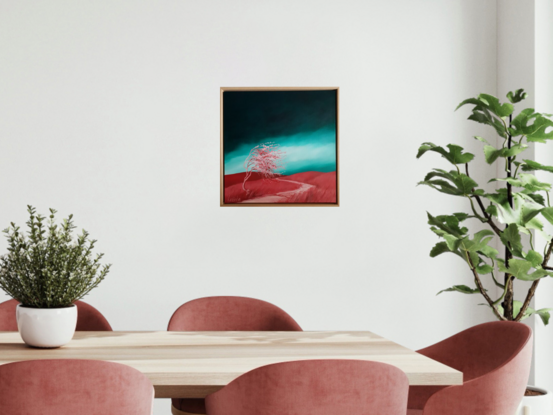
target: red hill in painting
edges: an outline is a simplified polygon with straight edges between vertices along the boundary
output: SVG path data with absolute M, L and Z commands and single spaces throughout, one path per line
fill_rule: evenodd
M 236 184 L 242 184 L 246 175 L 246 172 L 241 172 L 243 173 L 238 173 L 224 176 L 224 186 L 225 188 L 230 187 Z M 251 182 L 262 179 L 262 175 L 256 172 L 253 172 L 248 180 L 248 184 L 251 180 Z
M 263 179 L 258 173 L 253 173 L 246 183 L 246 188 L 249 192 L 244 191 L 242 185 L 246 173 L 241 173 L 225 176 L 225 186 L 224 193 L 225 203 L 336 203 L 336 172 L 325 173 L 310 171 L 287 176 L 282 176 L 272 179 Z

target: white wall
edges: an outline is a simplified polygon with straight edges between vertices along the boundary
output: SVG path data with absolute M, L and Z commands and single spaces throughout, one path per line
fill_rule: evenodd
M 536 0 L 535 9 L 535 62 L 536 110 L 547 113 L 553 113 L 553 80 L 551 74 L 553 74 L 553 28 L 551 24 L 553 20 L 553 0 Z M 536 375 L 535 384 L 553 391 L 553 360 L 551 354 L 553 347 L 553 321 L 546 328 L 541 324 L 536 324 L 535 333 L 536 338 L 534 355 L 536 364 L 535 369 Z M 547 278 L 540 282 L 540 286 L 536 293 L 535 304 L 536 309 L 553 307 L 553 279 Z M 542 164 L 553 165 L 553 144 L 549 143 L 546 145 L 541 145 L 536 148 L 536 160 Z M 540 180 L 551 182 L 552 178 L 551 174 L 546 172 L 538 172 L 537 175 Z M 549 232 L 553 235 L 553 227 L 549 227 Z
M 466 202 L 415 185 L 431 167 L 450 167 L 435 154 L 417 161 L 414 156 L 421 141 L 462 143 L 482 160 L 480 145 L 472 135 L 491 135 L 490 131 L 465 120 L 469 110 L 452 111 L 461 100 L 483 92 L 496 93 L 496 0 L 370 1 L 135 1 L 0 1 L 0 226 L 26 222 L 25 205 L 32 204 L 45 213 L 50 206 L 59 209 L 61 217 L 73 212 L 77 225 L 90 231 L 114 269 L 103 284 L 86 299 L 104 312 L 116 330 L 163 330 L 176 306 L 195 297 L 226 294 L 259 297 L 284 307 L 306 330 L 371 330 L 415 349 L 493 317 L 478 298 L 449 293 L 434 296 L 439 290 L 460 283 L 471 284 L 470 272 L 456 256 L 429 259 L 428 252 L 436 240 L 426 224 L 426 211 L 443 214 L 467 209 Z M 219 208 L 219 86 L 325 86 L 340 86 L 341 208 Z M 167 413 L 166 402 L 156 413 Z M 473 171 L 476 180 L 486 171 Z

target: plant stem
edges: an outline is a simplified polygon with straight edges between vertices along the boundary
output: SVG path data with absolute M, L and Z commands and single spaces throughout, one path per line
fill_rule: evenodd
M 492 217 L 486 210 L 481 199 L 479 195 L 473 195 L 477 202 L 487 223 L 488 223 L 494 232 L 499 236 L 501 233 L 501 231 L 493 221 Z M 469 178 L 470 176 L 469 174 L 468 163 L 465 163 L 465 168 L 466 174 Z M 472 199 L 471 201 L 471 206 L 472 204 Z M 470 196 L 469 199 L 471 199 Z
M 501 315 L 494 302 L 489 296 L 483 286 L 478 273 L 475 268 L 470 257 L 470 255 L 466 254 L 467 260 L 475 278 L 475 282 L 479 290 L 486 300 L 492 309 L 492 310 L 498 319 L 504 321 L 508 319 Z
M 506 291 L 503 303 L 504 315 L 507 320 L 514 320 L 513 311 L 514 292 L 513 285 L 514 278 L 510 273 L 505 273 L 504 282 L 506 287 Z M 507 197 L 510 207 L 513 208 L 512 185 L 507 181 Z M 505 265 L 508 269 L 509 260 L 513 257 L 507 245 L 505 247 Z M 507 161 L 506 172 L 508 178 L 512 177 L 511 173 L 512 163 L 512 158 L 508 156 Z M 512 143 L 512 137 L 507 128 L 506 129 L 508 136 L 508 149 L 511 149 Z M 512 118 L 512 114 L 509 117 L 509 127 L 511 126 Z
M 524 315 L 534 295 L 538 285 L 541 279 L 538 279 L 533 282 L 519 313 L 516 317 L 515 321 L 520 321 Z M 551 269 L 548 267 L 548 263 L 551 257 L 553 248 L 553 238 L 549 243 L 544 259 L 542 263 L 542 268 L 547 269 Z

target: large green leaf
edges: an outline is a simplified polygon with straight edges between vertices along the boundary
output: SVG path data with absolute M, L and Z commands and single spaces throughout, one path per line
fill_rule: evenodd
M 444 232 L 441 236 L 443 237 L 448 247 L 451 251 L 456 251 L 461 243 L 461 239 L 458 238 L 452 235 L 448 234 Z
M 517 187 L 521 187 L 526 189 L 531 192 L 542 191 L 547 191 L 551 190 L 551 186 L 549 183 L 541 182 L 537 179 L 535 175 L 531 174 L 520 173 L 517 179 L 511 177 L 494 179 L 490 180 L 490 182 L 499 181 L 503 181 L 507 182 L 513 186 Z
M 504 118 L 512 114 L 514 108 L 512 104 L 508 103 L 501 104 L 498 98 L 488 94 L 481 94 L 476 98 L 471 98 L 467 99 L 462 102 L 457 106 L 456 110 L 465 105 L 470 104 L 474 105 L 476 107 L 472 110 L 489 111 L 501 118 Z
M 481 94 L 476 98 L 470 98 L 460 103 L 457 109 L 468 104 L 474 105 L 472 112 L 468 119 L 493 127 L 501 137 L 507 138 L 507 133 L 505 121 L 504 121 L 507 116 L 511 115 L 514 109 L 513 105 L 509 103 L 501 104 L 497 98 L 488 94 Z
M 541 214 L 542 212 L 543 217 L 552 224 L 553 224 L 553 207 L 549 207 L 542 209 Z
M 463 234 L 467 232 L 467 228 L 464 227 L 462 228 L 459 227 L 460 223 L 467 219 L 468 215 L 461 213 L 453 213 L 455 214 L 447 215 L 440 215 L 436 216 L 436 219 L 441 222 L 446 224 L 450 227 L 455 229 L 459 229 Z
M 495 217 L 499 216 L 498 215 L 498 210 L 496 205 L 492 204 L 491 204 L 485 209 L 486 213 L 487 213 Z
M 503 157 L 513 157 L 521 153 L 527 149 L 529 145 L 523 144 L 516 144 L 514 145 L 513 145 L 509 148 L 504 148 L 499 151 L 501 151 L 500 156 Z
M 490 265 L 485 263 L 476 267 L 475 268 L 478 273 L 478 274 L 485 275 L 490 273 L 493 271 L 493 267 Z
M 494 259 L 499 255 L 499 252 L 494 248 L 488 245 L 486 245 L 479 250 L 480 253 L 489 258 Z
M 484 156 L 485 154 L 485 159 L 488 164 L 491 164 L 495 162 L 500 155 L 501 150 L 494 147 L 490 145 L 485 145 L 483 148 Z
M 504 245 L 508 246 L 510 250 L 513 254 L 522 257 L 522 243 L 521 238 L 518 227 L 517 223 L 512 223 L 507 226 L 505 230 L 501 233 L 500 238 Z
M 473 189 L 479 185 L 466 174 L 460 173 L 455 170 L 448 172 L 441 169 L 433 169 L 433 171 L 427 174 L 424 180 L 418 183 L 420 185 L 427 185 L 443 193 L 458 196 L 466 196 L 472 193 Z
M 447 181 L 443 180 L 435 179 L 437 180 L 427 180 L 419 182 L 418 185 L 425 185 L 433 188 L 439 192 L 456 196 L 464 196 L 462 192 Z
M 427 212 L 428 222 L 429 225 L 434 226 L 447 233 L 458 238 L 464 237 L 469 230 L 465 227 L 459 227 L 459 219 L 454 215 L 442 215 L 435 217 Z
M 477 232 L 474 236 L 474 240 L 475 242 L 479 242 L 483 240 L 483 238 L 487 237 L 488 236 L 493 236 L 495 235 L 493 231 L 487 229 Z
M 519 89 L 514 92 L 511 91 L 507 93 L 507 98 L 508 98 L 510 102 L 514 104 L 520 102 L 526 98 L 528 93 L 524 92 L 524 89 Z
M 513 258 L 508 261 L 508 268 L 500 267 L 500 271 L 509 273 L 519 279 L 526 279 L 528 273 L 532 267 L 532 265 L 529 261 L 522 259 Z
M 533 267 L 537 267 L 542 265 L 543 260 L 543 256 L 539 253 L 538 252 L 533 250 L 529 250 L 526 254 L 525 259 L 530 262 Z
M 505 148 L 497 149 L 490 145 L 485 145 L 483 149 L 486 161 L 489 165 L 496 161 L 498 157 L 503 157 L 503 158 L 516 156 L 526 150 L 529 147 L 525 144 L 516 144 L 509 148 Z
M 545 200 L 543 196 L 541 194 L 537 193 L 526 193 L 526 196 L 531 199 L 538 204 L 545 206 Z
M 449 151 L 440 146 L 434 144 L 429 142 L 425 142 L 420 146 L 418 151 L 417 158 L 419 158 L 428 151 L 431 151 L 439 153 L 451 163 L 456 165 L 457 164 L 464 164 L 470 162 L 474 157 L 474 155 L 470 153 L 463 153 L 463 147 L 457 146 L 459 145 L 449 144 L 447 146 Z
M 474 105 L 472 112 L 468 119 L 471 120 L 488 125 L 494 128 L 499 135 L 505 138 L 507 137 L 507 133 L 503 119 L 512 113 L 514 108 L 510 103 L 501 104 L 497 98 L 487 94 L 481 94 L 476 98 L 470 98 L 463 101 L 457 106 L 456 110 L 465 105 L 469 104 Z
M 463 259 L 465 259 L 458 250 L 454 250 L 454 251 L 450 250 L 446 242 L 441 241 L 436 244 L 432 249 L 430 253 L 430 257 L 435 257 L 441 255 L 441 254 L 450 252 L 456 255 L 457 255 Z
M 533 203 L 531 204 L 522 206 L 522 222 L 523 226 L 525 226 L 529 223 L 541 212 L 543 208 L 540 206 Z M 539 207 L 534 207 L 537 206 Z
M 461 222 L 467 219 L 471 216 L 466 213 L 462 212 L 455 212 L 457 213 L 453 213 L 453 217 L 454 216 L 459 220 L 457 221 Z
M 536 118 L 538 114 L 536 114 L 533 108 L 528 108 L 521 111 L 517 116 L 513 118 L 509 131 L 513 137 L 522 135 L 526 135 L 534 131 L 532 127 L 527 125 Z
M 476 98 L 468 98 L 463 101 L 457 106 L 455 110 L 457 110 L 463 106 L 469 104 L 471 104 L 478 108 L 483 106 L 483 102 L 479 100 Z
M 553 130 L 551 129 L 553 126 L 553 121 L 539 114 L 535 119 L 531 127 L 533 131 L 526 135 L 527 141 L 532 142 L 537 142 L 544 143 L 548 140 L 553 139 Z
M 520 320 L 524 320 L 535 314 L 537 314 L 541 319 L 545 326 L 548 324 L 550 319 L 550 314 L 551 308 L 545 308 L 538 310 L 528 307 Z M 516 318 L 519 314 L 522 308 L 523 303 L 517 300 L 513 300 L 513 316 Z
M 508 267 L 506 267 L 503 260 L 497 262 L 499 266 L 498 268 L 500 272 L 505 272 L 510 274 L 514 276 L 518 279 L 525 281 L 534 281 L 538 279 L 544 278 L 545 276 L 552 275 L 552 273 L 543 269 L 539 266 L 533 267 L 531 262 L 525 259 L 512 258 L 508 262 Z M 536 268 L 533 272 L 529 272 L 532 268 Z
M 457 188 L 465 195 L 469 195 L 475 187 L 479 186 L 474 180 L 465 174 L 461 173 L 456 173 L 454 177 L 453 181 Z
M 492 202 L 498 205 L 500 205 L 506 203 L 508 199 L 507 190 L 508 189 L 502 188 L 503 189 L 498 189 L 496 193 L 487 193 L 483 195 Z
M 520 228 L 541 229 L 541 224 L 535 217 L 540 213 L 544 206 L 535 203 L 533 199 L 524 194 L 518 193 L 513 193 L 513 207 L 511 207 L 507 200 L 493 200 L 497 203 L 498 209 L 498 218 L 501 223 L 508 224 L 517 224 Z M 529 232 L 525 229 L 518 229 L 525 233 Z
M 479 289 L 475 288 L 473 289 L 465 285 L 455 285 L 451 287 L 440 291 L 436 294 L 438 295 L 444 292 L 459 292 L 465 294 L 476 294 L 480 293 Z
M 442 241 L 443 242 L 438 242 L 432 249 L 430 252 L 430 257 L 435 257 L 447 252 L 451 252 L 446 243 Z
M 521 111 L 512 121 L 509 131 L 513 137 L 524 135 L 526 136 L 529 142 L 541 142 L 545 144 L 546 140 L 553 139 L 553 130 L 550 129 L 553 127 L 553 121 L 543 114 L 535 112 L 533 108 L 528 108 Z
M 489 110 L 500 118 L 504 118 L 512 114 L 514 110 L 513 104 L 507 103 L 501 104 L 498 98 L 488 94 L 480 94 L 478 99 L 485 104 Z
M 543 231 L 543 224 L 539 219 L 535 218 L 534 218 L 527 222 L 522 230 L 524 232 L 529 235 L 529 230 L 536 230 Z
M 484 108 L 474 108 L 472 114 L 467 118 L 470 120 L 487 125 L 493 127 L 500 136 L 506 138 L 507 136 L 507 132 L 504 125 L 502 121 L 492 116 L 489 111 Z
M 475 139 L 484 143 L 488 145 L 490 145 L 490 143 L 484 138 L 480 136 L 474 136 Z
M 487 247 L 489 242 L 492 238 L 491 237 L 480 241 L 476 241 L 473 239 L 465 238 L 461 239 L 459 244 L 458 246 L 462 251 L 473 252 L 478 252 L 485 248 L 486 245 Z
M 538 314 L 544 324 L 544 325 L 548 325 L 550 318 L 550 311 L 553 310 L 552 308 L 542 308 L 544 309 L 537 310 L 533 313 Z
M 532 171 L 539 170 L 543 171 L 552 172 L 553 174 L 553 166 L 551 166 L 543 165 L 539 163 L 532 160 L 528 160 L 524 159 L 524 164 L 522 164 L 522 170 L 525 171 Z
M 444 170 L 440 169 L 432 169 L 434 170 L 426 175 L 424 181 L 419 182 L 418 184 L 426 185 L 431 187 L 443 193 L 449 194 L 451 195 L 462 196 L 462 192 L 455 187 L 453 182 L 454 178 L 452 174 Z M 448 180 L 448 181 L 437 179 L 435 177 L 442 178 Z
M 479 274 L 486 274 L 492 272 L 492 267 L 487 264 L 480 256 L 481 254 L 489 258 L 496 258 L 498 253 L 496 249 L 488 245 L 493 238 L 494 232 L 487 230 L 483 230 L 476 233 L 472 239 L 465 237 L 459 240 L 459 250 L 466 255 L 470 255 L 471 262 Z

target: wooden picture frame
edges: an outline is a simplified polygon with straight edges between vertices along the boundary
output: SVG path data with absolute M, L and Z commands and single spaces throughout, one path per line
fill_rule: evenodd
M 220 207 L 273 207 L 277 206 L 316 207 L 339 207 L 339 87 L 220 87 Z M 259 139 L 252 133 L 241 142 L 235 138 L 240 134 L 231 134 L 242 127 L 247 134 L 254 129 L 249 123 L 262 130 L 263 124 L 247 111 L 239 111 L 250 105 L 254 113 L 258 111 L 261 119 L 265 118 L 271 121 L 269 131 L 279 131 L 279 121 L 275 122 L 274 114 L 263 113 L 277 108 L 281 101 L 285 105 L 284 114 L 290 113 L 296 124 L 301 110 L 305 108 L 314 112 L 304 116 L 313 131 L 298 130 L 297 134 L 290 135 L 292 130 L 291 123 L 283 122 L 281 129 L 287 133 L 273 142 L 270 136 Z M 324 154 L 324 160 L 310 159 L 302 161 L 307 165 L 312 164 L 320 169 L 302 171 L 301 163 L 297 162 L 297 157 L 291 173 L 281 172 L 279 162 L 286 163 L 287 147 L 296 150 L 299 146 L 281 147 L 280 140 L 293 140 L 289 137 L 304 137 L 308 138 L 295 138 L 295 140 L 307 140 L 308 149 L 319 144 L 316 137 L 320 137 L 322 151 L 313 152 Z M 252 154 L 269 156 L 272 168 L 265 169 L 266 163 L 257 164 L 262 170 L 249 170 L 246 166 L 251 164 Z M 227 116 L 227 129 L 225 129 L 225 93 L 240 93 L 227 96 L 227 112 L 234 111 L 234 117 Z M 239 170 L 238 161 L 245 160 L 241 172 L 232 173 L 234 167 Z M 293 104 L 295 96 L 302 98 L 297 105 Z M 317 126 L 325 122 L 329 123 L 316 131 Z M 302 92 L 325 91 L 319 94 L 313 93 L 303 94 Z M 229 160 L 237 161 L 233 164 L 233 168 L 229 168 Z M 264 94 L 243 94 L 250 92 L 260 92 Z M 296 92 L 283 96 L 282 92 Z M 225 132 L 227 136 L 227 149 L 225 145 Z M 229 155 L 228 160 L 225 156 L 225 148 Z M 329 107 L 335 101 L 335 109 Z M 229 156 L 240 152 L 236 157 Z M 333 144 L 331 136 L 336 137 Z M 304 155 L 313 153 L 303 151 Z M 268 104 L 259 106 L 259 102 Z M 246 153 L 251 146 L 250 154 Z M 289 176 L 292 180 L 283 179 Z M 238 186 L 243 177 L 244 181 Z M 312 111 L 310 105 L 314 106 Z

